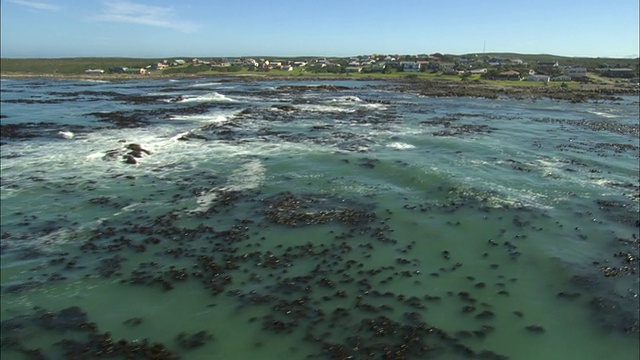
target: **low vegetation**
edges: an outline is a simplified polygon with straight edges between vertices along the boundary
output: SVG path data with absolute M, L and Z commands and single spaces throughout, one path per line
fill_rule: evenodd
M 0 58 L 0 71 L 4 74 L 18 73 L 29 74 L 52 74 L 67 75 L 82 74 L 88 69 L 108 69 L 121 66 L 134 67 L 144 67 L 157 60 L 151 59 L 127 58 L 68 58 L 46 59 L 41 58 L 27 59 Z

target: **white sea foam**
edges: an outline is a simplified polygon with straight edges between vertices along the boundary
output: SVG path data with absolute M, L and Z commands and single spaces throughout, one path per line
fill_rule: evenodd
M 109 83 L 111 82 L 106 80 L 90 79 L 80 79 L 81 82 L 98 83 Z
M 597 185 L 600 186 L 607 186 L 611 184 L 612 183 L 610 180 L 599 178 L 601 179 L 592 179 L 592 183 Z
M 487 195 L 487 202 L 490 207 L 498 208 L 507 207 L 526 207 L 542 209 L 553 209 L 553 204 L 566 198 L 566 196 L 555 195 L 551 197 L 546 194 L 528 189 L 520 188 L 513 188 L 493 182 L 492 183 L 488 182 L 484 182 L 486 186 L 490 186 L 491 190 L 492 191 L 482 195 Z M 468 180 L 472 184 L 476 184 L 481 181 Z
M 34 239 L 38 244 L 38 249 L 46 251 L 52 251 L 56 249 L 61 245 L 73 240 L 75 236 L 75 232 L 71 230 L 65 228 L 61 228 L 52 232 Z
M 356 96 L 342 96 L 344 97 L 335 98 L 330 100 L 330 102 L 343 103 L 362 102 L 363 100 Z
M 605 112 L 597 111 L 589 111 L 589 113 L 591 113 L 595 115 L 597 115 L 604 118 L 617 118 L 618 116 L 614 114 Z
M 386 109 L 386 105 L 375 103 L 369 103 L 356 96 L 345 96 L 336 98 L 329 100 L 329 103 L 333 105 L 352 107 L 361 108 L 366 108 L 383 110 Z
M 205 123 L 220 123 L 228 121 L 232 113 L 212 113 L 214 114 L 208 113 L 210 114 L 190 115 L 173 115 L 169 118 L 172 120 L 189 121 Z
M 351 113 L 357 110 L 354 108 L 350 108 L 335 106 L 328 105 L 308 104 L 304 104 L 300 105 L 295 105 L 300 109 L 304 111 L 323 113 Z
M 414 149 L 415 147 L 416 146 L 407 143 L 399 142 L 395 142 L 385 145 L 390 148 L 398 149 L 399 150 L 403 150 Z
M 198 83 L 190 85 L 190 87 L 210 87 L 219 85 L 222 83 L 216 82 L 209 82 L 205 83 Z
M 222 94 L 216 92 L 212 92 L 204 95 L 184 95 L 182 99 L 178 102 L 235 102 L 238 101 Z
M 546 159 L 537 159 L 536 162 L 540 165 L 538 166 L 544 169 L 557 169 L 563 167 L 565 164 L 559 160 L 554 158 L 550 158 Z
M 246 163 L 242 164 L 229 175 L 227 186 L 215 187 L 206 192 L 196 195 L 196 202 L 198 206 L 194 209 L 187 211 L 189 213 L 197 213 L 209 210 L 217 198 L 220 192 L 227 191 L 243 191 L 257 188 L 263 184 L 265 180 L 266 169 L 262 163 L 258 160 L 253 160 Z
M 74 133 L 70 131 L 59 131 L 58 134 L 59 135 L 63 138 L 65 139 L 69 139 L 69 140 L 74 138 Z

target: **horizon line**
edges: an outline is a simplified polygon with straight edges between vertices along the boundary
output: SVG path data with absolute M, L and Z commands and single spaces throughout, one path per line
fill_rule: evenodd
M 141 59 L 166 59 L 189 58 L 283 58 L 346 58 L 373 55 L 383 55 L 414 56 L 440 54 L 444 56 L 465 56 L 469 55 L 486 56 L 502 54 L 506 54 L 520 56 L 549 56 L 567 58 L 611 59 L 621 59 L 636 60 L 640 59 L 640 55 L 636 54 L 622 57 L 604 56 L 580 56 L 560 55 L 549 53 L 521 53 L 505 51 L 493 51 L 489 52 L 449 53 L 442 53 L 438 52 L 428 53 L 387 53 L 377 52 L 361 54 L 345 55 L 344 56 L 338 55 L 224 55 L 214 56 L 210 55 L 198 56 L 160 56 L 142 57 L 121 55 L 107 56 L 95 56 L 79 55 L 57 56 L 50 57 L 38 56 L 33 57 L 13 56 L 1 56 L 0 59 L 62 59 L 95 58 L 118 58 Z

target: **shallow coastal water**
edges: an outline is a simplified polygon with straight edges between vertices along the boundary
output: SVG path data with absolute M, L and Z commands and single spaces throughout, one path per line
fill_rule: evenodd
M 202 79 L 114 82 L 2 79 L 2 354 L 12 358 L 25 358 L 36 349 L 49 358 L 85 351 L 107 354 L 144 349 L 144 340 L 162 344 L 166 358 L 207 359 L 356 358 L 460 359 L 465 357 L 527 359 L 632 359 L 638 357 L 638 97 L 575 104 L 545 99 L 432 98 L 395 90 L 381 82 L 345 81 L 238 81 Z M 72 131 L 72 139 L 63 138 L 59 131 Z

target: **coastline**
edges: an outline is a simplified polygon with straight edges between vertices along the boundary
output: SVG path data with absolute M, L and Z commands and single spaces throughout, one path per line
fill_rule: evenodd
M 580 102 L 588 100 L 619 100 L 619 96 L 626 95 L 635 95 L 640 96 L 640 86 L 630 84 L 576 84 L 572 88 L 567 88 L 554 84 L 546 86 L 535 86 L 526 82 L 514 82 L 507 84 L 489 80 L 463 81 L 448 79 L 439 79 L 404 76 L 391 77 L 370 75 L 362 76 L 340 75 L 302 75 L 292 76 L 281 74 L 169 74 L 140 75 L 136 74 L 111 74 L 93 75 L 81 74 L 73 75 L 63 74 L 4 73 L 0 73 L 0 79 L 42 79 L 75 80 L 118 81 L 170 79 L 195 79 L 204 78 L 225 79 L 229 81 L 256 81 L 273 80 L 296 81 L 341 81 L 345 80 L 358 81 L 379 81 L 387 83 L 397 91 L 410 92 L 416 92 L 423 96 L 444 97 L 476 97 L 494 99 L 501 97 L 508 97 L 518 99 L 550 98 L 556 100 L 562 100 L 574 102 Z

